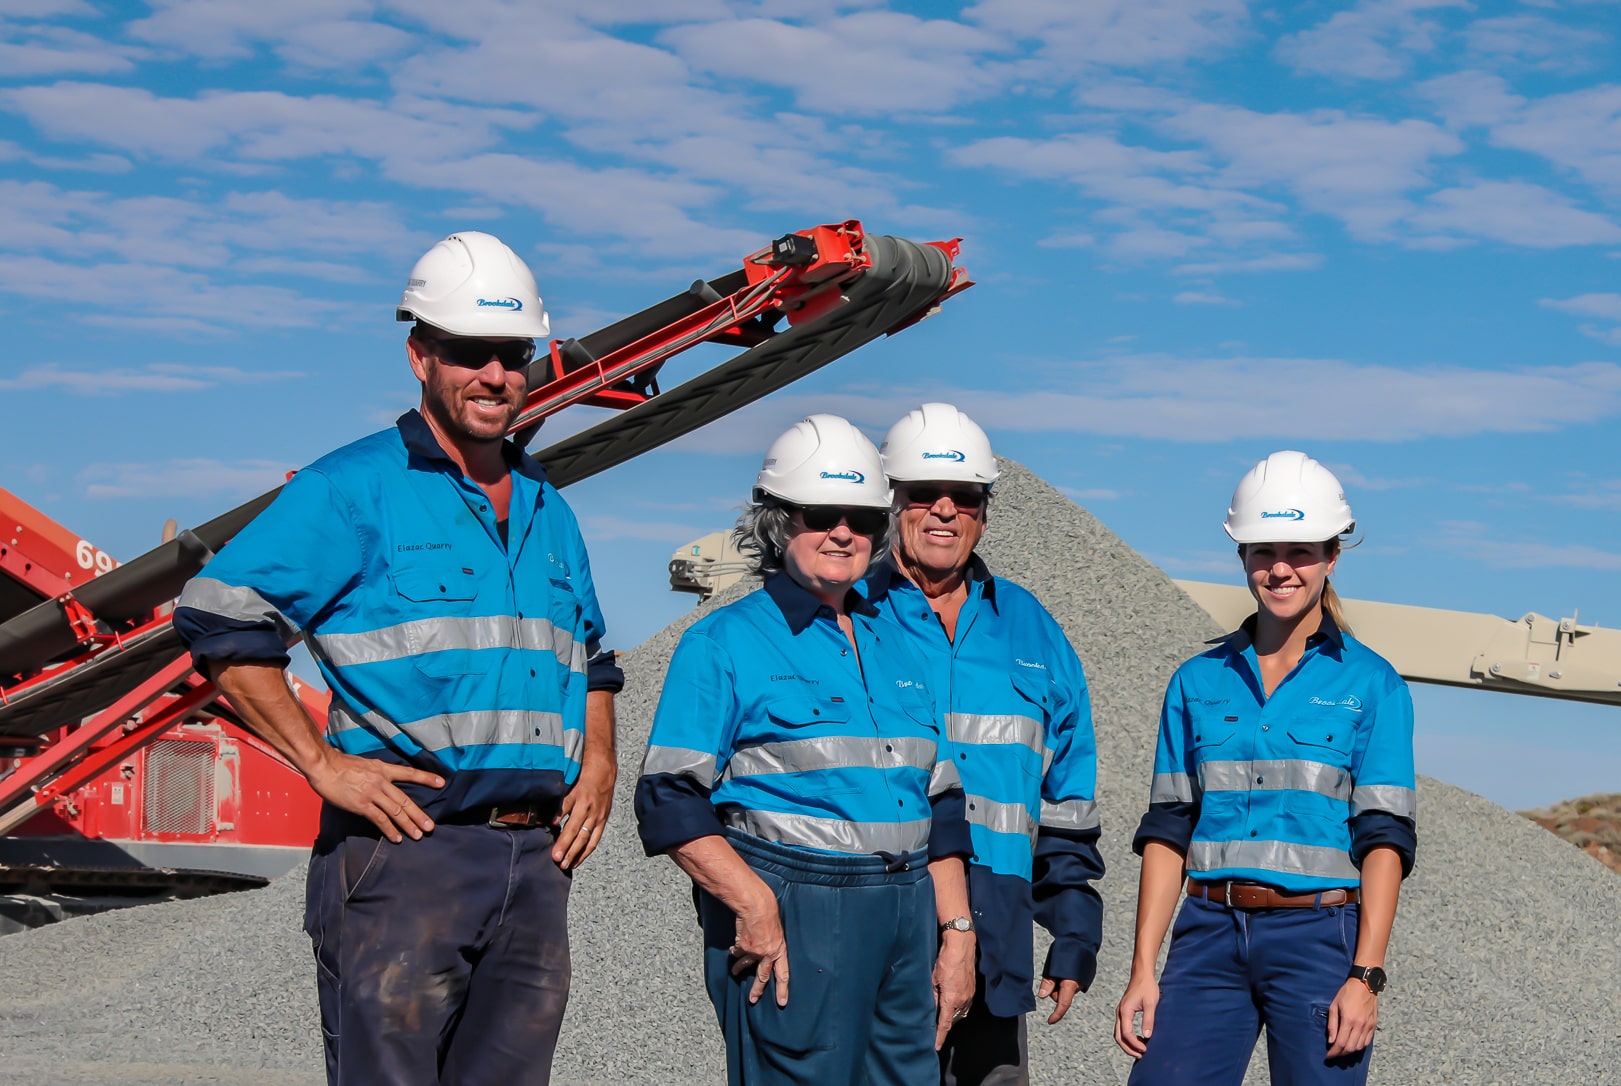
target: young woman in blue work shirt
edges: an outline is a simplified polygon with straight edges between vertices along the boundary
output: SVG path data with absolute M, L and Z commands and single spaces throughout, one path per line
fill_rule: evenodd
M 774 441 L 757 479 L 754 502 L 739 523 L 740 543 L 766 577 L 763 588 L 697 622 L 682 638 L 670 664 L 634 799 L 640 834 L 648 854 L 667 852 L 695 883 L 704 933 L 706 985 L 725 1038 L 730 1084 L 933 1086 L 938 1076 L 935 1049 L 972 992 L 974 934 L 947 925 L 969 914 L 963 856 L 971 850 L 961 787 L 944 743 L 923 667 L 902 633 L 853 590 L 889 534 L 891 494 L 875 447 L 844 418 L 815 414 Z M 939 1007 L 935 997 L 937 934 L 944 925 L 958 975 L 944 979 Z
M 1114 1024 L 1117 1043 L 1136 1059 L 1132 1085 L 1241 1084 L 1261 1025 L 1265 1025 L 1274 1083 L 1364 1083 L 1368 1071 L 1385 955 L 1401 882 L 1412 867 L 1416 842 L 1411 700 L 1406 685 L 1387 662 L 1349 635 L 1328 581 L 1354 520 L 1337 478 L 1300 452 L 1284 451 L 1259 463 L 1239 484 L 1224 526 L 1238 546 L 1258 611 L 1242 628 L 1182 666 L 1171 679 L 1162 715 L 1150 805 L 1133 843 L 1142 860 L 1133 969 Z M 1186 873 L 1188 898 L 1177 919 L 1165 972 L 1156 984 L 1153 970 Z

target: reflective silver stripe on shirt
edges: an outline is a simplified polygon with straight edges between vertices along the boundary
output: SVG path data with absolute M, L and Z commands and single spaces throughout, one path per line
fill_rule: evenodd
M 272 623 L 285 640 L 296 631 L 289 621 L 259 593 L 249 587 L 229 585 L 217 579 L 198 577 L 187 582 L 177 602 L 177 606 L 195 609 L 235 621 Z
M 425 750 L 436 751 L 446 748 L 491 745 L 549 745 L 561 747 L 577 761 L 584 734 L 572 728 L 565 736 L 562 715 L 557 713 L 521 710 L 481 710 L 437 715 L 397 725 L 373 711 L 358 719 L 334 702 L 329 711 L 328 733 L 333 734 L 365 726 L 385 738 L 393 738 L 403 733 Z
M 1097 804 L 1092 800 L 1077 799 L 1055 803 L 1043 800 L 1041 806 L 1040 827 L 1047 828 L 1081 831 L 1099 827 L 1100 822 Z
M 1336 848 L 1266 840 L 1203 841 L 1195 840 L 1190 843 L 1187 853 L 1188 872 L 1210 872 L 1239 868 L 1342 880 L 1349 886 L 1360 882 L 1360 872 L 1345 851 Z
M 1046 765 L 1046 755 L 1043 724 L 1031 718 L 1018 715 L 990 715 L 951 713 L 947 715 L 948 734 L 954 742 L 973 745 L 1000 744 L 1016 744 L 1024 746 L 1042 756 Z
M 983 826 L 994 832 L 1019 835 L 1033 840 L 1038 829 L 1038 821 L 1031 816 L 1027 807 L 1020 803 L 1006 803 L 995 801 L 979 795 L 970 794 L 966 796 L 967 802 L 966 818 L 969 823 Z
M 948 760 L 942 760 L 936 764 L 931 772 L 928 788 L 928 795 L 932 798 L 954 789 L 960 790 L 962 786 L 959 772 L 955 764 Z
M 893 769 L 907 767 L 928 771 L 935 765 L 936 742 L 924 737 L 897 737 L 886 739 L 861 736 L 822 736 L 810 739 L 761 744 L 740 749 L 733 753 L 723 773 L 723 779 L 771 774 L 808 772 L 845 768 Z
M 725 824 L 766 840 L 787 844 L 853 854 L 868 854 L 880 852 L 901 853 L 927 848 L 931 822 L 927 819 L 889 823 L 859 822 L 786 813 L 723 808 L 721 815 Z
M 586 673 L 588 659 L 585 644 L 575 642 L 572 633 L 556 629 L 548 619 L 520 619 L 506 614 L 474 617 L 443 617 L 414 620 L 367 632 L 318 634 L 316 639 L 332 664 L 339 667 L 378 663 L 447 650 L 524 649 L 552 652 L 574 672 Z
M 712 754 L 685 748 L 650 745 L 645 754 L 640 773 L 643 777 L 659 774 L 683 775 L 692 778 L 707 789 L 712 789 L 716 782 L 716 757 Z
M 1352 782 L 1349 772 L 1341 768 L 1314 761 L 1289 759 L 1283 760 L 1231 761 L 1212 761 L 1201 763 L 1198 769 L 1203 791 L 1291 790 L 1312 792 L 1343 801 L 1351 800 Z
M 1351 817 L 1371 811 L 1377 811 L 1408 818 L 1416 818 L 1416 793 L 1414 789 L 1393 785 L 1358 785 L 1353 791 L 1351 797 Z
M 1194 802 L 1197 797 L 1197 784 L 1187 773 L 1175 772 L 1173 773 L 1155 773 L 1152 780 L 1150 803 L 1185 803 Z

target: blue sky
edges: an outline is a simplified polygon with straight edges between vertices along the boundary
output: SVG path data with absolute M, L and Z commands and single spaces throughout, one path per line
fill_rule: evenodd
M 919 240 L 960 235 L 977 286 L 925 322 L 672 447 L 573 489 L 617 644 L 627 648 L 688 606 L 663 587 L 674 548 L 730 521 L 769 438 L 807 410 L 844 411 L 875 436 L 920 399 L 954 399 L 985 424 L 997 446 L 1068 492 L 1173 576 L 1232 581 L 1239 573 L 1218 524 L 1236 477 L 1273 448 L 1302 447 L 1340 472 L 1367 537 L 1337 578 L 1345 595 L 1515 616 L 1531 611 L 1621 625 L 1621 94 L 1615 2 L 1376 0 L 1347 4 L 1180 0 L 987 0 L 965 5 L 713 0 L 465 1 L 0 0 L 0 308 L 11 336 L 0 372 L 0 482 L 123 559 L 152 545 L 166 516 L 193 524 L 263 490 L 328 449 L 386 424 L 416 400 L 391 310 L 413 258 L 455 228 L 496 232 L 532 262 L 559 335 L 578 335 L 723 270 L 773 235 L 846 217 Z M 1420 767 L 1516 807 L 1621 785 L 1621 710 L 1420 689 Z

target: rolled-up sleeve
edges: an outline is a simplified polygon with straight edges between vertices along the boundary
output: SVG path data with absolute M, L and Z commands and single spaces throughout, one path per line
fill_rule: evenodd
M 182 591 L 173 616 L 174 628 L 200 668 L 212 661 L 288 662 L 286 646 L 356 581 L 362 570 L 361 539 L 353 509 L 322 472 L 307 469 L 294 475 L 271 504 L 235 536 Z
M 1042 976 L 1077 981 L 1085 991 L 1095 977 L 1097 952 L 1101 944 L 1103 911 L 1102 899 L 1093 883 L 1104 875 L 1104 864 L 1097 844 L 1101 833 L 1096 800 L 1097 754 L 1088 687 L 1080 662 L 1066 642 L 1056 643 L 1050 655 L 1061 711 L 1055 714 L 1047 744 L 1054 754 L 1043 780 L 1041 814 L 1033 856 L 1032 885 L 1036 920 L 1054 937 Z
M 1414 716 L 1410 690 L 1398 677 L 1373 706 L 1371 725 L 1361 730 L 1353 755 L 1350 827 L 1352 840 L 1351 858 L 1358 866 L 1374 847 L 1393 847 L 1401 857 L 1403 876 L 1411 874 L 1416 858 L 1416 776 L 1413 741 Z
M 1179 673 L 1170 681 L 1162 708 L 1149 804 L 1132 842 L 1132 850 L 1140 856 L 1147 842 L 1157 840 L 1186 855 L 1198 819 L 1200 795 L 1196 770 L 1190 757 L 1188 716 Z
M 634 807 L 643 848 L 651 856 L 698 838 L 722 833 L 723 828 L 710 799 L 735 735 L 738 709 L 732 660 L 712 638 L 690 630 L 679 642 L 668 669 L 635 792 Z

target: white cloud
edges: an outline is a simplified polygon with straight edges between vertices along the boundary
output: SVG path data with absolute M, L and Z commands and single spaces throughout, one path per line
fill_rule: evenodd
M 1250 33 L 1248 6 L 1243 0 L 982 0 L 963 11 L 964 18 L 995 32 L 1038 44 L 1040 53 L 1060 66 L 1061 74 L 1073 74 L 1077 65 L 1090 64 L 1123 67 L 1160 65 L 1216 56 L 1238 44 Z
M 265 492 L 283 483 L 290 465 L 273 461 L 254 460 L 228 461 L 209 459 L 176 459 L 154 463 L 134 463 L 114 462 L 88 465 L 75 478 L 83 485 L 85 496 L 92 499 L 124 498 L 191 497 L 206 494 L 249 494 Z
M 1516 541 L 1497 539 L 1471 533 L 1459 533 L 1444 540 L 1444 546 L 1493 568 L 1504 569 L 1544 569 L 1563 568 L 1613 572 L 1621 571 L 1621 552 L 1610 551 L 1584 544 L 1529 540 Z
M 1595 59 L 1593 53 L 1607 43 L 1607 36 L 1600 32 L 1562 24 L 1544 16 L 1532 15 L 1511 15 L 1475 20 L 1462 32 L 1468 50 L 1495 60 L 1510 60 L 1538 68 L 1558 68 L 1567 74 L 1574 69 L 1590 67 Z
M 127 31 L 135 38 L 213 60 L 242 59 L 252 56 L 256 44 L 269 44 L 281 56 L 292 63 L 313 68 L 348 67 L 404 51 L 411 42 L 411 34 L 375 19 L 378 5 L 364 0 L 280 0 L 276 3 L 264 3 L 260 0 L 152 0 L 153 15 L 130 23 Z
M 1406 218 L 1410 226 L 1424 233 L 1461 234 L 1532 248 L 1621 243 L 1621 228 L 1605 216 L 1576 207 L 1573 200 L 1546 188 L 1525 182 L 1481 181 L 1468 186 L 1442 190 L 1427 197 L 1422 207 Z
M 1580 316 L 1587 316 L 1621 323 L 1621 294 L 1613 293 L 1589 293 L 1566 299 L 1540 299 L 1538 304 L 1558 311 Z
M 1548 498 L 1552 502 L 1576 508 L 1594 510 L 1603 510 L 1621 512 L 1621 479 L 1609 479 L 1586 483 L 1565 494 L 1555 495 Z
M 11 377 L 0 377 L 0 389 L 26 392 L 31 391 L 60 390 L 71 394 L 105 396 L 131 392 L 175 392 L 203 390 L 221 385 L 251 384 L 304 377 L 302 373 L 294 371 L 249 371 L 231 367 L 205 367 L 171 364 L 151 364 L 139 370 L 89 370 L 66 368 L 56 364 L 30 366 Z
M 1173 269 L 1174 273 L 1181 275 L 1212 275 L 1228 273 L 1260 273 L 1276 271 L 1294 271 L 1314 269 L 1322 264 L 1322 257 L 1317 254 L 1279 253 L 1254 258 L 1201 262 L 1180 265 Z
M 1175 304 L 1182 305 L 1201 305 L 1236 306 L 1242 304 L 1218 293 L 1188 290 L 1177 293 L 1172 299 Z
M 1491 142 L 1498 146 L 1534 153 L 1586 180 L 1590 184 L 1621 195 L 1621 85 L 1607 84 L 1559 95 L 1555 95 L 1528 102 L 1518 113 L 1493 125 L 1490 132 Z
M 1525 99 L 1511 92 L 1508 83 L 1499 75 L 1475 71 L 1460 71 L 1417 84 L 1415 89 L 1421 97 L 1432 102 L 1450 127 L 1459 128 L 1490 125 L 1513 115 L 1523 106 Z
M 1082 488 L 1062 486 L 1057 488 L 1067 496 L 1077 501 L 1112 501 L 1127 496 L 1127 492 L 1106 488 Z
M 978 61 L 980 56 L 1006 49 L 1006 42 L 992 34 L 947 19 L 921 19 L 894 11 L 867 11 L 806 25 L 757 18 L 687 25 L 667 30 L 660 37 L 696 68 L 730 78 L 762 82 L 793 90 L 802 109 L 845 114 L 883 114 L 899 110 L 941 112 L 995 91 L 1000 80 Z
M 142 55 L 141 50 L 114 44 L 86 33 L 59 26 L 45 25 L 22 26 L 6 20 L 8 14 L 15 16 L 17 12 L 0 11 L 0 70 L 9 79 L 71 74 L 122 74 L 135 70 L 134 60 Z
M 1364 0 L 1349 10 L 1340 11 L 1315 27 L 1280 39 L 1274 54 L 1299 72 L 1342 77 L 1391 80 L 1405 74 L 1414 55 L 1433 53 L 1445 29 L 1439 22 L 1420 14 L 1431 9 L 1469 7 L 1467 0 Z

